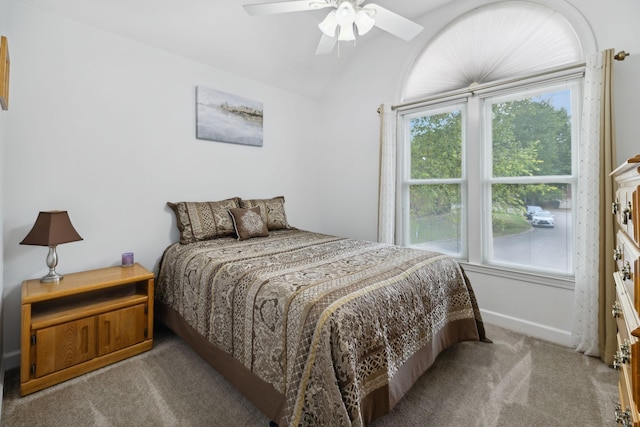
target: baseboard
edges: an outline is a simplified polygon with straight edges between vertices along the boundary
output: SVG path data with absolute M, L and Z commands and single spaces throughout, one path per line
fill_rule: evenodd
M 572 333 L 568 331 L 555 328 L 545 325 L 491 311 L 481 309 L 482 318 L 485 323 L 494 325 L 540 339 L 568 347 L 572 347 L 571 339 Z M 490 339 L 490 334 L 488 334 Z
M 4 369 L 9 370 L 13 369 L 14 368 L 18 368 L 20 365 L 20 352 L 21 351 L 18 350 L 5 354 L 3 359 L 4 365 Z

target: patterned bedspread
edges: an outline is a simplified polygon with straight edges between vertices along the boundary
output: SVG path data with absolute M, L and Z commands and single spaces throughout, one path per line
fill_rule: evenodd
M 393 394 L 395 374 L 411 359 L 414 363 L 417 355 L 426 355 L 429 366 L 441 350 L 459 341 L 482 339 L 484 332 L 473 292 L 458 263 L 445 255 L 377 243 L 348 239 L 293 229 L 273 231 L 269 237 L 239 241 L 233 238 L 221 238 L 189 244 L 173 244 L 165 250 L 156 287 L 156 298 L 179 313 L 200 334 L 239 361 L 258 377 L 269 383 L 285 397 L 279 425 L 365 425 L 371 417 L 371 406 L 384 404 L 375 396 Z M 386 397 L 386 405 L 393 406 L 400 396 Z

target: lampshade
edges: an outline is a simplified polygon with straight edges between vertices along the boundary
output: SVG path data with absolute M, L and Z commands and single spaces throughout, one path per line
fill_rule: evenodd
M 355 24 L 357 28 L 359 35 L 364 35 L 370 31 L 374 27 L 375 21 L 369 14 L 366 9 L 359 9 L 355 16 Z
M 69 217 L 67 211 L 47 211 L 40 212 L 32 229 L 20 243 L 25 245 L 52 246 L 70 242 L 83 240 L 72 225 Z
M 334 37 L 337 26 L 336 11 L 333 9 L 319 25 L 319 27 L 323 33 L 330 37 Z
M 340 32 L 337 40 L 344 41 L 348 41 L 355 40 L 355 35 L 353 29 L 354 20 L 355 16 L 355 9 L 352 3 L 348 1 L 343 1 L 338 7 L 336 11 L 336 19 L 337 23 L 340 27 Z
M 72 225 L 68 215 L 67 211 L 47 211 L 40 212 L 32 229 L 20 243 L 26 245 L 49 246 L 49 253 L 47 257 L 47 264 L 49 268 L 49 273 L 45 276 L 41 278 L 41 282 L 57 282 L 62 279 L 62 276 L 55 272 L 55 268 L 58 262 L 56 247 L 59 244 L 83 240 Z
M 339 41 L 351 41 L 355 40 L 355 35 L 353 27 L 353 23 L 348 23 L 350 24 L 340 25 L 340 30 L 338 38 Z

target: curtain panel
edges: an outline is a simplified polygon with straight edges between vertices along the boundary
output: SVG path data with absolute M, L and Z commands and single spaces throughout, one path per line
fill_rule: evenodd
M 615 228 L 610 210 L 614 192 L 613 179 L 609 176 L 616 166 L 615 140 L 612 89 L 613 49 L 588 56 L 586 63 L 582 123 L 578 167 L 578 185 L 576 223 L 576 251 L 575 304 L 573 322 L 573 344 L 577 350 L 592 356 L 599 356 L 606 364 L 612 364 L 616 346 L 616 322 L 609 313 L 615 298 L 615 290 L 611 283 L 615 265 L 611 254 L 614 248 Z
M 380 121 L 380 149 L 378 211 L 378 241 L 382 243 L 395 244 L 396 176 L 396 115 L 389 104 L 382 104 L 379 109 Z

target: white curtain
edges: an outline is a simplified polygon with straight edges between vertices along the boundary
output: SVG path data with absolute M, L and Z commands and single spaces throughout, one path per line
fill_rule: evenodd
M 588 355 L 599 356 L 598 325 L 599 242 L 600 178 L 600 106 L 602 79 L 602 53 L 596 53 L 588 57 L 586 62 L 582 124 L 579 152 L 577 205 L 579 208 L 576 214 L 576 250 L 575 303 L 573 327 L 573 338 L 576 349 Z
M 577 350 L 593 356 L 599 356 L 607 363 L 611 362 L 615 345 L 615 322 L 610 315 L 610 308 L 615 295 L 611 281 L 614 268 L 612 254 L 615 230 L 610 210 L 613 188 L 612 180 L 609 175 L 615 167 L 615 140 L 612 92 L 613 49 L 588 56 L 586 63 L 583 111 L 579 153 L 577 205 L 579 209 L 576 214 L 576 270 L 575 301 L 573 329 L 573 343 Z
M 378 218 L 378 241 L 384 243 L 395 244 L 395 217 L 396 183 L 396 115 L 388 104 L 384 104 L 379 107 L 380 121 L 380 148 Z

